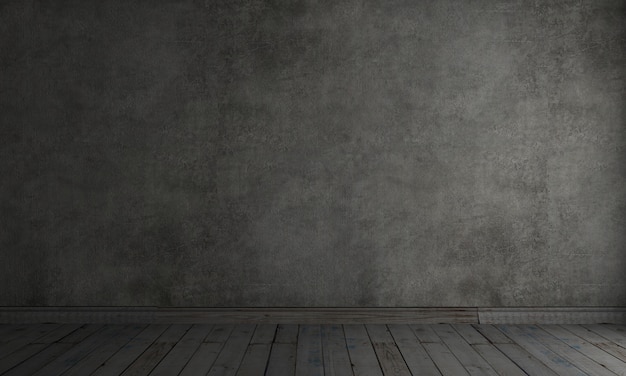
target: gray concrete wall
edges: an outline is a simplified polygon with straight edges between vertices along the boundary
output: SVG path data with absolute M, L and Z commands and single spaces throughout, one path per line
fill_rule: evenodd
M 148 1 L 18 1 L 0 2 L 0 305 L 321 306 L 495 306 L 626 305 L 626 1 L 552 1 L 264 0 Z

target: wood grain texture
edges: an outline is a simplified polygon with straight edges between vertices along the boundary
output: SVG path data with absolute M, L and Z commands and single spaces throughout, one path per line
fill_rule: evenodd
M 436 365 L 443 375 L 470 375 L 463 366 L 453 354 L 448 347 L 441 343 L 430 342 L 422 344 Z
M 151 372 L 156 366 L 170 351 L 173 348 L 189 329 L 189 325 L 181 324 L 176 325 L 172 325 L 133 362 L 131 366 L 124 371 L 123 376 L 136 376 L 145 375 Z
M 365 376 L 382 376 L 382 372 L 379 364 L 372 344 L 365 327 L 363 325 L 354 324 L 350 325 L 344 325 L 344 329 L 346 340 L 346 342 L 352 364 L 354 376 L 362 375 Z
M 559 340 L 565 343 L 571 347 L 578 350 L 586 356 L 600 364 L 616 374 L 622 376 L 626 376 L 626 358 L 621 359 L 607 352 L 558 325 L 542 325 L 541 328 L 552 335 Z
M 624 348 L 604 337 L 582 326 L 576 325 L 561 325 L 567 330 L 584 339 L 590 343 L 610 354 L 620 359 L 626 359 L 626 348 Z
M 324 375 L 321 333 L 321 327 L 318 325 L 300 325 L 298 339 L 296 365 L 296 374 L 300 375 L 311 376 Z
M 556 375 L 556 373 L 550 369 L 541 362 L 535 358 L 494 326 L 483 324 L 481 325 L 473 325 L 488 341 L 509 359 L 525 372 L 530 375 Z
M 574 376 L 582 376 L 587 375 L 582 371 L 573 364 L 563 357 L 546 347 L 524 328 L 510 325 L 499 325 L 498 328 L 500 330 L 525 350 L 557 373 Z
M 260 376 L 264 375 L 267 365 L 271 348 L 271 344 L 267 343 L 251 343 L 248 347 L 242 361 L 240 366 L 237 371 L 236 376 Z
M 152 376 L 166 376 L 179 374 L 198 348 L 212 328 L 212 325 L 206 325 L 201 324 L 192 326 L 169 352 L 150 374 Z
M 386 325 L 376 324 L 367 324 L 366 328 L 380 364 L 381 369 L 385 375 L 406 376 L 410 376 L 411 374 L 393 338 Z
M 97 376 L 118 375 L 122 373 L 151 345 L 163 334 L 169 326 L 167 325 L 150 325 L 121 348 L 111 357 L 97 368 L 93 375 Z
M 180 374 L 180 376 L 185 376 L 204 375 L 208 373 L 222 350 L 225 343 L 234 329 L 234 325 L 214 325 L 211 329 L 198 348 L 191 357 Z
M 71 350 L 74 344 L 56 342 L 56 343 L 52 344 L 28 359 L 28 360 L 21 363 L 12 368 L 7 372 L 2 375 L 4 376 L 18 376 L 31 375 L 43 368 L 51 362 L 58 358 L 63 354 Z
M 450 349 L 455 356 L 463 365 L 470 375 L 485 375 L 498 376 L 491 366 L 486 362 L 454 328 L 447 324 L 441 324 L 439 325 L 433 325 L 434 330 L 441 339 L 444 344 Z
M 596 376 L 614 376 L 614 373 L 609 370 L 604 366 L 592 360 L 586 355 L 562 341 L 553 336 L 549 333 L 533 325 L 525 325 L 520 328 L 529 333 L 532 338 L 537 340 L 545 346 L 569 361 L 571 363 L 584 372 Z
M 388 327 L 408 367 L 412 374 L 437 376 L 441 374 L 428 354 L 415 335 L 411 328 L 405 324 L 390 324 Z
M 208 374 L 210 376 L 219 376 L 235 375 L 245 354 L 247 348 L 253 334 L 255 326 L 253 325 L 247 324 L 245 325 L 239 325 L 234 328 L 212 367 Z
M 47 347 L 45 344 L 29 344 L 14 351 L 1 359 L 0 360 L 0 374 L 5 372 L 23 362 L 31 357 L 36 354 L 40 352 Z
M 434 324 L 438 323 L 459 324 L 469 323 L 496 324 L 626 324 L 626 307 L 565 307 L 507 308 L 470 307 L 460 308 L 170 308 L 148 307 L 0 307 L 0 324 L 41 323 L 61 323 L 128 324 L 132 323 L 147 324 L 159 323 L 168 324 L 262 324 L 407 324 Z
M 74 346 L 68 351 L 39 370 L 33 375 L 41 376 L 55 374 L 61 374 L 65 372 L 90 353 L 112 339 L 117 334 L 125 328 L 123 326 L 114 325 L 110 326 L 105 326 L 92 333 Z
M 472 345 L 481 344 L 487 344 L 490 342 L 484 336 L 471 325 L 452 325 L 455 330 L 464 338 L 466 342 Z
M 59 327 L 59 324 L 40 324 L 25 329 L 25 330 L 17 332 L 15 336 L 8 341 L 0 343 L 0 360 L 8 356 L 12 353 L 46 335 Z
M 298 336 L 299 330 L 298 325 L 292 324 L 281 324 L 277 326 L 277 330 L 275 338 L 275 343 L 285 343 L 296 344 Z
M 477 308 L 179 308 L 135 307 L 121 308 L 99 307 L 22 307 L 10 308 L 2 307 L 0 311 L 0 323 L 8 324 L 23 323 L 92 323 L 125 324 L 131 323 L 150 324 L 160 323 L 167 324 L 262 324 L 340 324 L 361 323 L 365 324 L 412 323 L 478 323 Z
M 517 376 L 523 376 L 527 374 L 511 360 L 492 344 L 485 344 L 480 343 L 472 345 L 472 347 L 494 370 L 498 375 Z
M 512 361 L 517 365 L 525 372 L 529 375 L 535 375 L 558 376 L 555 372 L 549 368 L 542 362 L 534 357 L 524 349 L 515 343 L 503 343 L 494 345 Z
M 626 350 L 623 346 L 624 327 L 615 325 L 536 325 L 404 324 L 327 324 L 323 325 L 311 324 L 229 324 L 119 325 L 99 324 L 77 325 L 35 325 L 3 327 L 8 342 L 4 341 L 0 332 L 0 343 L 20 345 L 0 359 L 0 372 L 4 375 L 152 375 L 274 375 L 278 376 L 299 375 L 353 376 L 358 375 L 552 375 L 596 375 L 601 376 L 626 375 Z M 23 339 L 15 335 L 15 330 L 24 334 Z
M 481 324 L 479 325 L 472 325 L 472 327 L 482 334 L 484 337 L 488 339 L 490 343 L 499 344 L 509 344 L 513 343 L 513 341 L 492 325 L 486 324 Z
M 270 376 L 293 375 L 295 374 L 297 347 L 296 343 L 273 343 L 271 350 L 270 357 L 268 362 L 266 375 Z
M 256 327 L 241 364 L 237 372 L 237 376 L 248 376 L 263 375 L 266 369 L 271 349 L 271 345 L 274 340 L 276 333 L 277 325 L 273 324 L 259 324 Z
M 74 365 L 63 375 L 66 376 L 77 376 L 88 375 L 94 372 L 99 366 L 105 362 L 122 347 L 132 340 L 139 333 L 145 329 L 145 325 L 133 325 L 125 326 L 113 337 L 105 342 Z
M 618 326 L 596 325 L 585 325 L 584 327 L 596 333 L 614 343 L 626 349 L 626 330 L 622 327 Z
M 330 376 L 345 376 L 352 375 L 351 365 L 345 338 L 345 334 L 341 325 L 335 324 L 330 325 L 323 325 L 321 328 L 324 365 L 325 375 Z
M 204 375 L 208 373 L 217 358 L 223 347 L 223 343 L 209 342 L 211 343 L 202 343 L 191 357 L 188 362 L 181 371 L 180 376 L 187 376 Z

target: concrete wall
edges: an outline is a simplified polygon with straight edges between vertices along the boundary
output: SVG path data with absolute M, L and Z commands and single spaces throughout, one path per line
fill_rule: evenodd
M 323 306 L 495 306 L 626 305 L 626 2 L 621 0 L 514 1 L 303 0 L 109 1 L 15 1 L 0 2 L 0 305 Z

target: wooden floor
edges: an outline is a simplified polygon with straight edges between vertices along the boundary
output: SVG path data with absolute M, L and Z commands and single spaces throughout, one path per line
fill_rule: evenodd
M 27 325 L 0 325 L 0 374 L 9 375 L 259 375 L 516 375 L 626 375 L 626 327 L 617 325 L 474 325 L 467 324 L 413 325 L 396 324 L 333 325 L 171 325 L 31 324 Z

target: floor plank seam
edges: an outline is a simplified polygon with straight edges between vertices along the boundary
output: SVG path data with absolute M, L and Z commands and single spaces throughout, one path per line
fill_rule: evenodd
M 195 325 L 183 324 L 111 325 L 0 324 L 0 375 L 12 376 L 30 374 L 98 375 L 107 374 L 134 375 L 154 374 L 207 375 L 225 374 L 242 376 L 263 373 L 267 375 L 378 375 L 455 374 L 520 375 L 529 374 L 552 375 L 586 375 L 603 376 L 626 375 L 626 327 L 612 324 L 559 325 L 459 324 L 395 324 L 281 324 Z

